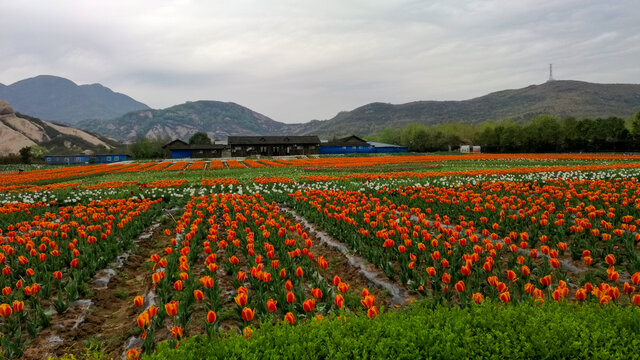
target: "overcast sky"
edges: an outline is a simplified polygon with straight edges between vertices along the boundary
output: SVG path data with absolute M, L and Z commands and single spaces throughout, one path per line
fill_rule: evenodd
M 63 76 L 79 84 L 100 83 L 118 92 L 124 93 L 154 108 L 163 108 L 189 101 L 202 100 L 233 101 L 279 121 L 292 123 L 331 118 L 339 111 L 352 109 L 371 102 L 403 103 L 418 100 L 462 100 L 484 95 L 490 92 L 542 83 L 547 80 L 549 63 L 554 63 L 554 78 L 606 83 L 640 83 L 640 1 L 530 0 L 481 1 L 267 0 L 199 1 L 177 0 L 55 0 L 0 0 L 0 83 L 7 85 L 19 80 L 42 74 Z

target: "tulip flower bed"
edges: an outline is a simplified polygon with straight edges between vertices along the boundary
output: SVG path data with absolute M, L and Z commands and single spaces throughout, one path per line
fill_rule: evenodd
M 296 210 L 344 241 L 391 277 L 397 276 L 401 282 L 431 298 L 453 300 L 463 304 L 473 301 L 480 304 L 486 296 L 506 303 L 530 299 L 543 304 L 547 295 L 558 302 L 569 295 L 579 301 L 616 302 L 640 304 L 640 293 L 634 289 L 640 282 L 640 234 L 636 231 L 640 223 L 640 183 L 636 180 L 615 179 L 610 181 L 551 180 L 542 184 L 500 181 L 449 187 L 415 187 L 383 188 L 373 192 L 309 189 L 290 194 Z
M 517 161 L 529 155 L 469 155 L 448 158 L 467 165 L 455 171 L 449 166 L 430 167 L 443 156 L 415 156 L 175 162 L 80 166 L 0 175 L 0 289 L 1 353 L 6 357 L 17 357 L 57 313 L 65 313 L 71 301 L 92 295 L 87 286 L 93 274 L 107 266 L 112 259 L 131 249 L 134 238 L 154 220 L 158 232 L 127 271 L 140 279 L 134 293 L 123 291 L 117 296 L 129 305 L 124 326 L 133 329 L 112 348 L 133 358 L 155 353 L 160 358 L 214 358 L 218 356 L 257 357 L 260 346 L 281 351 L 304 351 L 312 357 L 340 357 L 347 353 L 376 358 L 382 353 L 356 334 L 386 334 L 400 344 L 384 348 L 415 352 L 414 356 L 483 356 L 487 354 L 528 354 L 545 339 L 557 336 L 570 352 L 559 352 L 567 357 L 622 356 L 630 353 L 627 345 L 620 345 L 618 338 L 595 337 L 597 327 L 620 335 L 632 332 L 640 304 L 640 163 L 626 162 L 634 157 L 611 155 L 540 155 L 535 166 L 505 168 L 496 161 Z M 515 333 L 522 348 L 502 346 L 483 337 L 487 332 L 502 339 Z M 361 274 L 364 270 L 393 285 L 402 295 L 374 287 L 381 284 Z M 424 171 L 381 172 L 389 160 Z M 593 330 L 578 341 L 565 335 L 577 327 Z M 513 320 L 513 327 L 499 328 L 495 312 Z M 453 339 L 443 325 L 446 317 L 462 336 Z M 523 329 L 525 322 L 537 324 L 538 333 Z M 485 324 L 481 332 L 470 331 L 468 324 Z M 207 347 L 218 349 L 216 356 L 200 353 Z M 441 348 L 429 341 L 444 336 Z M 347 249 L 330 248 L 328 239 Z M 535 356 L 553 356 L 542 349 Z M 305 342 L 293 350 L 291 341 Z M 577 350 L 581 341 L 589 350 Z M 606 347 L 608 354 L 593 348 Z M 606 318 L 619 319 L 607 325 Z M 639 341 L 629 334 L 628 342 Z M 596 322 L 586 326 L 584 319 Z
M 159 200 L 108 199 L 89 202 L 85 205 L 56 207 L 52 212 L 41 210 L 38 215 L 31 214 L 29 220 L 8 215 L 2 216 L 0 263 L 2 267 L 0 307 L 0 321 L 2 353 L 5 358 L 19 357 L 22 353 L 27 339 L 24 334 L 33 339 L 41 329 L 49 325 L 52 309 L 59 313 L 64 312 L 68 306 L 86 291 L 86 285 L 91 276 L 124 250 L 130 248 L 132 240 L 157 213 Z M 16 204 L 16 208 L 33 209 L 32 204 Z
M 327 259 L 311 252 L 312 241 L 300 225 L 287 219 L 275 204 L 266 202 L 261 195 L 241 195 L 229 193 L 195 197 L 186 205 L 175 229 L 176 236 L 162 253 L 152 255 L 149 260 L 155 270 L 151 279 L 159 304 L 149 306 L 137 316 L 137 325 L 144 330 L 142 351 L 151 352 L 155 346 L 155 333 L 164 327 L 171 328 L 173 348 L 190 331 L 204 324 L 205 331 L 211 338 L 220 328 L 219 314 L 224 313 L 225 320 L 234 319 L 231 326 L 249 336 L 259 323 L 278 321 L 292 325 L 301 319 L 315 318 L 320 319 L 328 314 L 348 311 L 344 298 L 354 297 L 353 292 L 348 294 L 350 285 L 342 281 L 339 276 L 329 276 Z M 361 302 L 350 301 L 368 312 L 369 318 L 378 315 L 375 296 L 364 289 Z M 144 303 L 144 298 L 138 297 L 135 301 L 141 307 Z M 129 357 L 137 357 L 140 353 L 132 351 Z M 233 295 L 222 291 L 229 287 Z M 228 280 L 221 280 L 225 275 L 230 279 L 230 288 Z M 174 233 L 167 229 L 167 234 Z

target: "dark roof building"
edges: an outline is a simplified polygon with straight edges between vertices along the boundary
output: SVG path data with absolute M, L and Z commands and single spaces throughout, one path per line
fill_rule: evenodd
M 222 156 L 222 152 L 226 147 L 225 145 L 211 144 L 189 144 L 181 140 L 177 139 L 163 146 L 162 148 L 171 152 L 171 158 L 205 158 L 220 157 Z
M 317 136 L 229 136 L 227 142 L 231 150 L 232 156 L 241 156 L 260 155 L 269 156 L 292 155 L 300 155 L 317 154 L 320 141 Z
M 334 154 L 357 153 L 371 153 L 376 151 L 373 151 L 373 146 L 368 143 L 363 139 L 354 135 L 352 135 L 344 138 L 335 139 L 325 143 L 322 143 L 320 147 L 320 154 Z
M 401 146 L 376 142 L 368 142 L 358 136 L 352 135 L 347 137 L 333 140 L 321 144 L 319 152 L 321 154 L 340 154 L 363 153 L 379 153 L 402 152 L 407 152 L 408 148 L 405 146 Z

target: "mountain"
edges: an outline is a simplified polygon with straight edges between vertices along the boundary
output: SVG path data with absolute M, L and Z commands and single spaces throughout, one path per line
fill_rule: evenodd
M 32 115 L 45 120 L 54 121 L 69 124 L 74 124 L 82 120 L 91 119 L 111 119 L 135 110 L 149 109 L 149 107 L 123 94 L 117 93 L 99 84 L 79 85 L 65 78 L 47 75 L 41 75 L 35 77 L 19 81 L 8 86 L 0 84 L 0 99 L 5 99 L 10 102 L 16 111 Z
M 140 137 L 151 138 L 179 138 L 187 140 L 190 136 L 197 132 L 205 132 L 213 139 L 223 139 L 230 135 L 278 135 L 288 132 L 288 125 L 273 120 L 238 104 L 228 102 L 208 101 L 194 101 L 160 110 L 148 110 L 131 112 L 112 120 L 98 122 L 86 121 L 78 123 L 79 127 L 121 140 L 133 140 Z
M 112 150 L 122 145 L 116 141 L 104 137 L 63 125 L 57 124 L 20 114 L 16 114 L 9 103 L 4 100 L 0 100 L 0 156 L 6 156 L 10 154 L 17 154 L 22 147 L 38 145 L 45 147 L 49 153 L 54 154 L 100 153 Z
M 456 121 L 469 124 L 476 124 L 486 120 L 500 120 L 508 118 L 518 121 L 526 121 L 543 114 L 548 114 L 558 118 L 573 117 L 578 119 L 585 118 L 607 118 L 613 116 L 625 118 L 640 110 L 640 84 L 600 84 L 577 81 L 552 81 L 537 85 L 532 85 L 521 89 L 500 91 L 465 101 L 419 101 L 397 105 L 382 103 L 371 103 L 350 111 L 341 112 L 331 119 L 322 121 L 316 120 L 291 127 L 299 134 L 312 134 L 326 137 L 345 136 L 353 133 L 364 136 L 379 132 L 386 127 L 400 128 L 410 123 L 418 123 L 433 125 Z

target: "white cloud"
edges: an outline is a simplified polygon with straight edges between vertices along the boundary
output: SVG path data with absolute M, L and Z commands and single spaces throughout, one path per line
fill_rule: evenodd
M 634 19 L 640 5 L 633 1 L 608 2 L 571 0 L 509 1 L 326 1 L 320 2 L 239 0 L 234 2 L 170 0 L 140 1 L 90 1 L 0 0 L 3 31 L 0 40 L 0 82 L 6 84 L 40 74 L 60 75 L 79 83 L 100 83 L 155 107 L 166 107 L 189 100 L 206 99 L 237 102 L 280 121 L 295 122 L 331 118 L 335 113 L 376 101 L 399 103 L 417 100 L 465 99 L 507 88 L 517 88 L 546 81 L 548 63 L 554 63 L 556 78 L 603 82 L 640 83 L 640 67 L 636 66 L 640 53 L 640 24 Z

